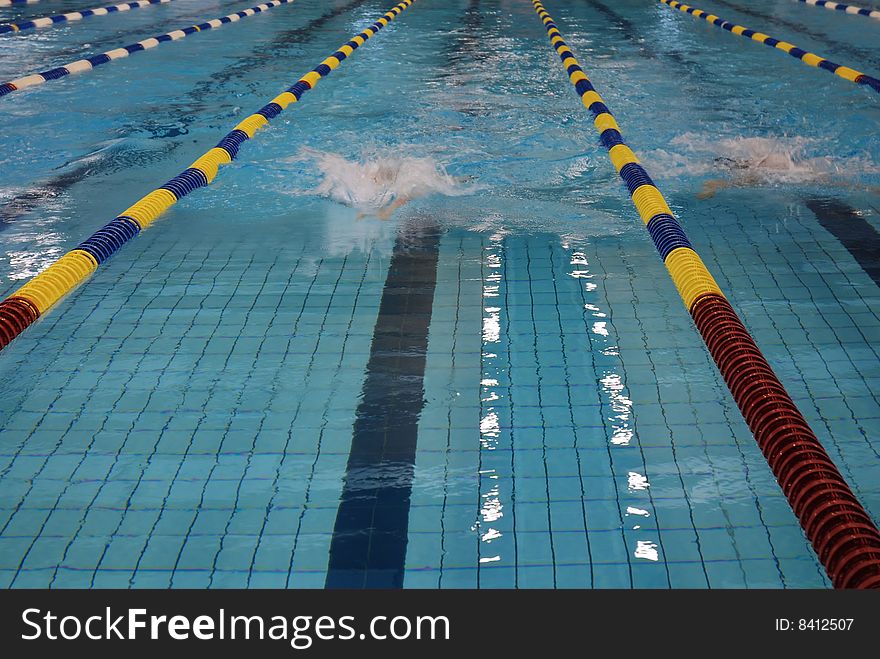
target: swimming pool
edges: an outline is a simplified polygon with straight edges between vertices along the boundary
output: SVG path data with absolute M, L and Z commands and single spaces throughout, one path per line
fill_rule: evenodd
M 830 584 L 676 292 L 527 0 L 418 0 L 309 95 L 271 123 L 211 185 L 179 203 L 0 353 L 0 584 L 13 587 L 558 587 L 635 588 L 824 587 Z M 880 156 L 877 95 L 654 2 L 587 0 L 548 3 L 553 16 L 723 290 L 859 499 L 876 521 L 880 510 L 878 255 Z M 0 294 L 7 295 L 218 141 L 226 131 L 391 7 L 379 1 L 298 2 L 3 99 Z M 8 80 L 254 4 L 194 0 L 176 2 L 4 39 L 0 80 Z M 874 23 L 782 0 L 754 5 L 742 0 L 701 0 L 700 7 L 876 76 L 880 70 Z M 325 154 L 353 163 L 430 161 L 456 181 L 456 190 L 414 198 L 386 221 L 313 191 L 330 175 Z M 793 164 L 698 199 L 706 180 L 737 177 L 737 165 L 781 155 Z M 39 4 L 0 8 L 0 21 L 47 14 Z M 63 10 L 95 6 L 65 1 Z

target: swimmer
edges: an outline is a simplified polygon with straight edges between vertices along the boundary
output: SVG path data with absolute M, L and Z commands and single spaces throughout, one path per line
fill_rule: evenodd
M 770 152 L 760 157 L 748 158 L 715 157 L 714 162 L 718 168 L 727 170 L 730 176 L 724 179 L 713 179 L 705 182 L 696 197 L 702 200 L 711 198 L 720 190 L 735 187 L 751 187 L 789 180 L 817 183 L 842 187 L 866 189 L 876 194 L 880 193 L 878 186 L 859 186 L 851 182 L 833 178 L 829 172 L 826 163 L 820 159 L 796 160 L 787 152 Z
M 402 162 L 393 167 L 381 162 L 369 175 L 370 180 L 377 188 L 386 190 L 394 197 L 391 201 L 371 212 L 359 211 L 355 220 L 361 220 L 371 214 L 381 220 L 386 221 L 392 216 L 394 212 L 416 198 L 426 195 L 438 190 L 430 185 L 426 185 L 420 181 L 416 182 L 408 181 L 406 173 L 400 175 L 404 167 Z M 472 180 L 473 176 L 454 177 L 444 174 L 442 175 L 450 182 L 454 184 L 463 184 Z
M 392 167 L 385 163 L 379 163 L 368 175 L 369 179 L 376 188 L 394 191 L 396 187 L 400 167 Z M 412 199 L 408 196 L 403 194 L 397 193 L 391 202 L 375 210 L 372 214 L 382 220 L 388 220 L 394 212 L 394 211 L 408 203 Z M 359 211 L 356 217 L 358 221 L 370 214 L 364 211 Z
M 412 201 L 433 194 L 452 196 L 470 195 L 478 186 L 462 184 L 471 182 L 473 177 L 455 177 L 448 174 L 443 165 L 428 157 L 404 156 L 395 151 L 371 152 L 361 159 L 349 160 L 338 154 L 317 151 L 305 148 L 294 160 L 309 160 L 314 162 L 322 175 L 320 185 L 307 192 L 322 196 L 357 209 L 357 220 L 372 216 L 386 221 L 400 208 Z

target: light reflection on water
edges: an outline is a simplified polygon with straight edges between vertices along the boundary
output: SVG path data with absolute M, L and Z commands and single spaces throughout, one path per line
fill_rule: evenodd
M 611 424 L 612 432 L 611 443 L 615 445 L 628 445 L 633 438 L 633 431 L 631 425 L 632 408 L 633 404 L 630 398 L 623 393 L 625 388 L 620 373 L 609 373 L 599 380 L 615 414 L 608 418 Z M 603 336 L 608 336 L 608 331 L 597 333 Z
M 508 449 L 504 420 L 501 411 L 507 402 L 509 382 L 506 371 L 506 307 L 503 276 L 507 231 L 497 230 L 488 236 L 483 252 L 480 397 L 481 401 L 480 431 L 481 466 L 480 471 L 479 510 L 472 529 L 479 537 L 479 564 L 516 563 L 516 544 L 502 521 L 510 511 L 506 507 L 516 494 L 512 465 L 499 467 L 498 460 L 489 461 L 489 456 L 502 448 Z M 597 374 L 594 384 L 600 396 L 609 452 L 621 451 L 621 464 L 638 450 L 634 429 L 633 402 L 627 390 L 616 337 L 603 292 L 598 292 L 598 272 L 590 264 L 583 238 L 565 237 L 560 244 L 567 254 L 569 266 L 565 274 L 582 286 L 586 301 L 583 307 L 588 351 L 592 351 Z M 653 520 L 654 515 L 649 493 L 650 482 L 639 467 L 622 468 L 610 452 L 613 469 L 618 469 L 621 531 L 636 531 L 636 535 L 623 534 L 630 554 L 635 560 L 660 561 L 660 549 Z
M 484 250 L 484 269 L 488 271 L 483 277 L 482 296 L 483 300 L 481 392 L 482 412 L 480 423 L 480 443 L 482 451 L 493 451 L 497 449 L 501 431 L 498 413 L 491 403 L 502 400 L 503 394 L 499 389 L 499 381 L 503 368 L 497 361 L 497 351 L 491 347 L 501 343 L 501 318 L 502 308 L 497 304 L 502 276 L 502 255 L 505 233 L 503 229 L 490 235 L 489 244 Z M 503 518 L 504 514 L 499 476 L 495 469 L 480 469 L 480 512 L 473 528 L 480 533 L 479 563 L 489 563 L 501 561 L 502 557 L 495 548 L 489 550 L 488 545 L 503 538 L 503 532 L 491 525 Z
M 623 366 L 615 360 L 602 360 L 601 376 L 597 383 L 602 399 L 602 409 L 610 409 L 612 414 L 605 416 L 606 426 L 610 432 L 609 442 L 611 450 L 635 450 L 635 438 L 633 414 L 633 403 L 626 389 Z M 603 310 L 603 300 L 597 295 L 595 300 L 584 304 L 584 311 L 590 334 L 589 348 L 604 357 L 618 357 L 619 353 L 613 326 L 609 323 L 610 312 Z M 631 470 L 627 474 L 627 491 L 621 501 L 623 525 L 631 524 L 628 518 L 636 515 L 641 519 L 630 527 L 633 531 L 641 531 L 644 522 L 652 517 L 652 512 L 646 509 L 647 493 L 650 484 L 646 475 Z M 585 247 L 579 239 L 564 238 L 561 246 L 569 252 L 570 276 L 583 282 L 585 294 L 595 293 L 599 285 L 590 280 L 594 278 Z M 632 555 L 637 559 L 659 561 L 659 547 L 653 540 L 634 538 L 635 546 L 631 546 Z

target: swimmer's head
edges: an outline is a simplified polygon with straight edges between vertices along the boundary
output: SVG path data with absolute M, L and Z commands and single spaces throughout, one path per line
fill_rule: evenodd
M 384 163 L 380 163 L 372 172 L 370 177 L 373 182 L 379 185 L 389 185 L 395 182 L 396 179 L 399 172 L 399 167 L 392 167 Z
M 792 169 L 795 165 L 795 161 L 789 153 L 779 152 L 770 152 L 758 161 L 758 166 L 766 169 L 784 171 Z
M 745 159 L 725 157 L 722 156 L 714 158 L 714 162 L 717 166 L 729 169 L 748 169 L 750 166 L 749 161 Z
M 737 157 L 733 158 L 724 156 L 715 157 L 714 162 L 716 166 L 729 170 L 755 170 L 788 171 L 797 166 L 795 160 L 790 154 L 782 152 L 772 152 L 750 158 Z

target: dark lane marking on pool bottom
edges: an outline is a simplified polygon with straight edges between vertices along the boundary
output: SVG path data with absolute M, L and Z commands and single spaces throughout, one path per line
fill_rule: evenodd
M 402 588 L 408 536 L 408 523 L 419 419 L 424 403 L 424 379 L 429 328 L 432 315 L 441 230 L 432 218 L 412 218 L 401 230 L 396 239 L 375 325 L 366 375 L 354 425 L 352 444 L 330 548 L 325 588 Z
M 822 226 L 838 239 L 875 283 L 880 287 L 880 233 L 855 209 L 839 199 L 831 198 L 808 198 L 803 201 L 817 218 Z

